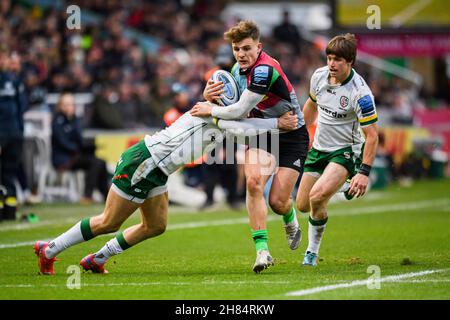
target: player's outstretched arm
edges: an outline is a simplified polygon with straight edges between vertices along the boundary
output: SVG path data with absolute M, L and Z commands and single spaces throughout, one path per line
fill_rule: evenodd
M 284 131 L 291 131 L 296 129 L 298 125 L 298 119 L 297 115 L 291 112 L 287 112 L 279 118 L 272 118 L 266 119 L 254 118 L 239 120 L 226 120 L 218 119 L 217 126 L 221 129 L 226 130 L 230 133 L 234 135 L 241 136 L 252 136 L 264 133 L 271 130 L 280 129 Z
M 352 179 L 350 185 L 349 194 L 359 197 L 365 194 L 369 180 L 369 175 L 371 167 L 374 161 L 378 145 L 378 127 L 376 123 L 375 123 L 368 126 L 362 127 L 366 140 L 363 152 L 363 159 L 362 164 L 356 175 Z
M 247 89 L 245 89 L 238 102 L 230 105 L 226 107 L 216 106 L 212 107 L 208 104 L 199 102 L 190 110 L 191 115 L 201 117 L 213 116 L 214 117 L 227 120 L 232 120 L 241 119 L 245 118 L 250 111 L 264 98 L 264 95 L 255 93 Z

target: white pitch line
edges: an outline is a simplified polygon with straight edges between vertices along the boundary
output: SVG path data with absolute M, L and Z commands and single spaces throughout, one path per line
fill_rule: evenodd
M 321 292 L 353 287 L 359 286 L 363 286 L 368 284 L 369 278 L 364 280 L 357 280 L 350 282 L 338 284 L 316 287 L 302 290 L 294 291 L 286 293 L 287 296 L 302 296 L 315 294 Z M 395 282 L 404 279 L 422 276 L 449 270 L 450 269 L 439 269 L 437 270 L 428 270 L 397 275 L 393 275 L 380 278 L 379 282 Z
M 4 226 L 0 227 L 0 232 L 10 231 L 25 230 L 42 227 L 44 226 L 59 225 L 74 223 L 81 220 L 81 218 L 77 219 L 72 217 L 73 218 L 59 219 L 44 221 L 37 223 L 31 224 L 28 222 L 22 222 L 17 224 Z
M 208 221 L 192 222 L 184 223 L 169 225 L 166 230 L 173 230 L 188 229 L 205 227 L 216 226 L 232 225 L 237 224 L 244 224 L 248 223 L 248 218 L 238 218 L 234 219 L 229 219 Z M 35 245 L 36 240 L 30 241 L 14 243 L 6 244 L 0 244 L 0 249 L 4 249 Z M 274 216 L 268 216 L 268 221 L 279 220 L 279 218 Z M 110 234 L 106 235 L 100 235 L 103 236 L 110 236 Z
M 389 211 L 404 211 L 421 209 L 426 208 L 439 207 L 443 207 L 444 211 L 450 204 L 450 199 L 446 198 L 440 198 L 440 199 L 411 202 L 392 204 L 362 207 L 360 208 L 354 208 L 334 210 L 330 209 L 330 215 L 355 215 L 377 213 Z
M 450 199 L 442 198 L 433 200 L 427 200 L 414 202 L 402 203 L 383 205 L 369 206 L 358 208 L 342 209 L 330 210 L 330 215 L 335 216 L 356 215 L 378 213 L 394 210 L 399 211 L 413 210 L 436 207 L 443 207 L 443 211 L 450 211 Z M 175 225 L 169 225 L 167 230 L 172 230 L 192 228 L 226 225 L 235 224 L 248 223 L 248 218 L 238 218 L 236 219 L 232 219 L 186 223 Z M 0 227 L 0 232 L 19 230 L 26 230 L 45 226 L 69 224 L 78 222 L 81 219 L 67 218 L 66 219 L 58 220 L 45 221 L 34 224 L 24 223 Z M 278 217 L 273 215 L 269 215 L 267 220 L 272 221 L 279 219 Z
M 169 285 L 174 286 L 197 285 L 255 285 L 256 281 L 214 281 L 192 282 L 164 282 L 159 281 L 155 282 L 143 282 L 135 283 L 131 282 L 123 283 L 81 283 L 81 287 L 97 287 L 126 286 L 136 286 L 134 287 L 152 286 Z M 6 284 L 0 285 L 0 288 L 24 288 L 47 287 L 66 287 L 66 284 L 50 284 L 46 283 L 44 284 Z M 257 284 L 281 284 L 283 285 L 291 283 L 288 281 L 258 281 Z
M 446 211 L 446 206 L 450 206 L 450 200 L 446 198 L 440 198 L 440 199 L 420 201 L 416 202 L 402 203 L 386 205 L 371 206 L 358 208 L 333 210 L 330 213 L 331 216 L 340 216 L 353 215 L 370 214 L 391 211 L 404 211 L 438 207 L 443 207 Z M 192 222 L 175 224 L 167 226 L 167 230 L 175 230 L 197 228 L 215 226 L 220 226 L 238 224 L 244 224 L 248 223 L 248 219 L 247 217 L 241 218 Z M 0 249 L 5 249 L 33 245 L 37 240 L 32 241 L 6 244 L 0 244 Z M 267 219 L 269 221 L 276 221 L 280 219 L 277 215 L 269 215 Z M 69 219 L 64 220 L 73 223 L 79 220 Z M 61 220 L 57 223 L 57 224 L 61 224 Z
M 122 283 L 82 283 L 80 287 L 124 287 L 128 286 L 135 287 L 158 286 L 163 285 L 175 286 L 196 285 L 251 285 L 255 285 L 255 281 L 213 281 L 191 282 L 164 282 L 160 281 L 152 282 L 142 282 L 136 283 L 130 282 Z M 384 282 L 395 283 L 439 283 L 450 282 L 450 279 L 440 279 L 404 280 L 398 278 L 401 276 L 390 276 L 393 278 L 384 280 Z M 0 288 L 29 288 L 44 287 L 61 288 L 66 287 L 66 284 L 53 284 L 45 283 L 43 284 L 1 284 Z M 293 282 L 287 281 L 257 281 L 258 284 L 279 284 L 283 285 L 290 284 Z M 434 272 L 440 272 L 445 270 L 434 270 Z M 425 273 L 424 271 L 421 275 L 433 273 L 431 272 Z M 366 284 L 367 280 L 363 283 Z

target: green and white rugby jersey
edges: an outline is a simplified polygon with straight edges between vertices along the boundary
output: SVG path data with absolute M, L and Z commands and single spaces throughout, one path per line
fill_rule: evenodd
M 330 85 L 328 80 L 329 72 L 327 65 L 316 70 L 311 78 L 310 91 L 309 95 L 312 100 L 317 103 L 318 113 L 317 127 L 314 138 L 313 147 L 317 150 L 325 152 L 332 152 L 350 146 L 354 149 L 361 148 L 364 139 L 360 127 L 369 125 L 377 121 L 377 114 L 373 94 L 364 80 L 353 68 L 348 78 L 342 84 L 336 85 Z
M 185 164 L 189 163 L 205 154 L 213 149 L 221 143 L 227 134 L 239 137 L 254 136 L 272 130 L 277 130 L 278 123 L 276 118 L 270 119 L 243 119 L 238 121 L 228 120 L 220 120 L 216 121 L 210 117 L 194 117 L 188 111 L 178 119 L 170 126 L 152 135 L 145 135 L 145 144 L 157 166 L 167 175 L 169 175 L 177 170 Z

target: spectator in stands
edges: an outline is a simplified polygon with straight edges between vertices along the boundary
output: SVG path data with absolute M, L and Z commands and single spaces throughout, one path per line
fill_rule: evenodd
M 20 79 L 11 67 L 15 64 L 11 57 L 9 48 L 5 44 L 1 44 L 0 49 L 0 184 L 1 188 L 0 205 L 1 210 L 0 220 L 16 220 L 17 203 L 15 182 L 17 179 L 20 166 L 22 154 L 23 140 L 23 114 L 26 108 L 26 101 L 24 93 L 24 86 Z
M 300 53 L 301 47 L 304 41 L 301 36 L 297 26 L 290 21 L 290 14 L 287 8 L 283 10 L 283 16 L 281 24 L 278 25 L 273 28 L 273 37 L 277 40 L 283 43 L 291 45 L 295 51 L 296 54 Z
M 163 118 L 166 126 L 170 126 L 174 122 L 182 115 L 189 110 L 191 106 L 190 103 L 189 91 L 187 87 L 183 84 L 179 83 L 175 83 L 172 87 L 172 91 L 174 95 L 174 103 L 173 107 L 166 111 Z
M 40 197 L 31 192 L 33 191 L 28 180 L 28 177 L 25 171 L 26 169 L 26 164 L 24 161 L 23 150 L 25 145 L 24 128 L 24 122 L 23 115 L 30 107 L 22 77 L 24 76 L 22 68 L 21 56 L 17 52 L 13 52 L 10 57 L 9 69 L 14 77 L 16 83 L 20 88 L 18 96 L 18 100 L 20 107 L 21 116 L 19 117 L 20 125 L 20 137 L 17 143 L 17 148 L 20 148 L 21 152 L 21 156 L 16 160 L 19 162 L 17 175 L 17 179 L 22 190 L 23 198 L 23 202 L 27 204 L 33 204 L 38 203 L 41 201 Z
M 92 154 L 87 154 L 83 152 L 83 145 L 82 130 L 80 121 L 75 115 L 75 107 L 74 96 L 69 93 L 65 93 L 60 96 L 52 123 L 52 159 L 53 165 L 57 171 L 74 170 L 80 169 L 85 170 L 85 186 L 84 195 L 82 199 L 82 203 L 89 203 L 93 202 L 93 192 L 96 187 L 99 190 L 105 199 L 109 188 L 108 175 L 105 162 Z
M 106 84 L 101 88 L 101 92 L 96 98 L 92 106 L 91 125 L 92 128 L 105 129 L 122 129 L 125 127 L 122 116 L 120 110 L 119 95 L 115 88 L 111 85 Z

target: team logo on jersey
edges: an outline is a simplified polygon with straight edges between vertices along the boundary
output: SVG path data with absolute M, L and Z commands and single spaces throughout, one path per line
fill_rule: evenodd
M 344 110 L 347 106 L 348 107 L 349 102 L 349 98 L 345 96 L 341 96 L 340 99 L 340 105 Z

